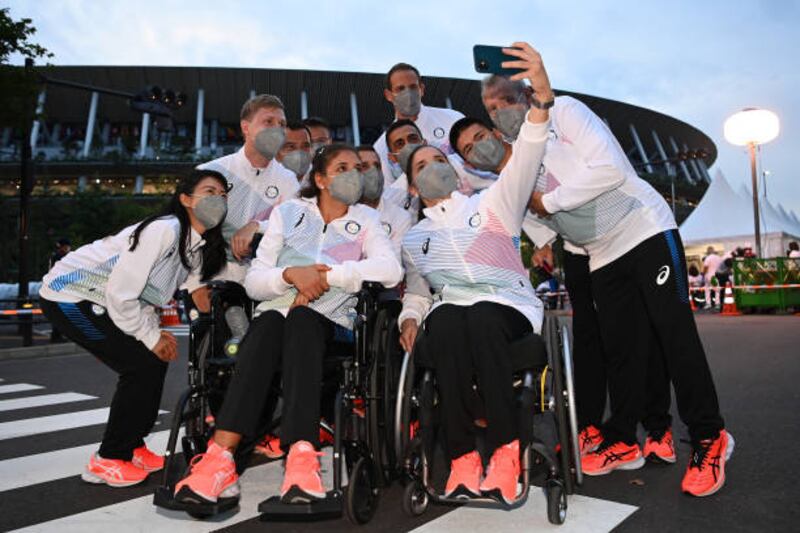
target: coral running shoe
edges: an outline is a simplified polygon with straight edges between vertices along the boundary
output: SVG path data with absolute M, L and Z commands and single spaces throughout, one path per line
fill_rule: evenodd
M 128 487 L 142 482 L 148 477 L 148 472 L 138 467 L 131 462 L 118 459 L 105 459 L 94 453 L 81 476 L 84 481 L 96 484 L 106 484 L 112 487 Z
M 322 484 L 319 457 L 323 456 L 323 453 L 316 451 L 312 444 L 306 441 L 298 441 L 292 445 L 287 456 L 283 483 L 281 487 L 281 500 L 285 503 L 308 503 L 326 498 L 326 492 Z
M 182 503 L 206 504 L 215 503 L 221 498 L 232 498 L 240 496 L 240 489 L 234 459 L 230 451 L 211 441 L 205 454 L 197 454 L 191 461 L 188 475 L 176 484 L 175 499 Z
M 725 484 L 725 467 L 733 452 L 734 442 L 732 435 L 723 429 L 716 438 L 703 440 L 693 446 L 693 453 L 686 472 L 682 482 L 682 490 L 686 493 L 698 497 L 708 496 L 715 493 Z
M 582 457 L 597 449 L 603 440 L 602 434 L 598 428 L 593 425 L 589 425 L 580 431 L 578 438 L 581 458 Z
M 665 463 L 672 464 L 676 462 L 676 454 L 673 442 L 673 435 L 671 429 L 669 428 L 662 432 L 654 432 L 648 435 L 644 446 L 643 455 L 648 461 L 656 463 Z
M 480 496 L 480 483 L 483 471 L 481 458 L 477 451 L 472 451 L 457 458 L 451 461 L 451 465 L 450 474 L 447 481 L 444 496 L 462 499 L 467 499 Z
M 155 472 L 163 469 L 164 463 L 164 457 L 153 452 L 144 445 L 133 451 L 132 463 L 139 468 L 149 473 Z
M 280 446 L 280 438 L 272 434 L 268 434 L 263 437 L 263 439 L 257 443 L 254 449 L 255 453 L 266 456 L 267 458 L 276 459 L 283 457 L 285 453 Z
M 638 444 L 628 445 L 621 441 L 611 443 L 606 440 L 594 451 L 589 453 L 583 457 L 581 462 L 583 473 L 589 475 L 595 476 L 604 475 L 616 469 L 625 470 L 634 470 L 642 467 L 645 461 L 641 449 Z
M 517 497 L 518 480 L 521 472 L 520 461 L 519 441 L 515 440 L 496 449 L 490 461 L 487 474 L 480 487 L 482 494 L 509 505 L 513 504 Z

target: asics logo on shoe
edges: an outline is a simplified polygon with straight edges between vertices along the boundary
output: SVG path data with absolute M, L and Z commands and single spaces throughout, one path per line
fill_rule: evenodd
M 106 474 L 117 479 L 122 479 L 122 475 L 120 467 L 116 465 L 107 465 L 98 462 L 94 462 L 91 466 L 93 468 L 98 468 L 102 470 Z
M 611 452 L 611 451 L 605 453 L 605 459 L 603 465 L 604 466 L 608 464 L 623 460 L 632 453 L 635 453 L 636 450 L 629 450 L 622 453 Z
M 657 275 L 656 280 L 657 285 L 661 286 L 666 282 L 669 277 L 670 273 L 670 267 L 667 265 L 663 265 L 659 270 Z
M 212 491 L 214 493 L 220 493 L 223 486 L 228 476 L 225 471 L 219 471 L 214 474 L 214 483 Z

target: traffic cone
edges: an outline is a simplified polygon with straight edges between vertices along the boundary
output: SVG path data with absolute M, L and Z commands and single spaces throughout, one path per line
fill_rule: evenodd
M 691 289 L 689 292 L 689 297 L 690 307 L 692 312 L 696 312 L 698 310 L 697 309 Z
M 166 307 L 161 308 L 161 319 L 160 323 L 161 327 L 177 326 L 181 324 L 180 319 L 178 315 L 177 307 L 173 301 Z
M 740 316 L 741 314 L 738 310 L 735 303 L 732 286 L 730 281 L 728 281 L 725 286 L 724 293 L 723 310 L 722 308 L 721 316 Z

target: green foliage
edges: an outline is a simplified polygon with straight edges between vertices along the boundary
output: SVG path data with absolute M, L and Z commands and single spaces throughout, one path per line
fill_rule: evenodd
M 7 65 L 11 54 L 18 54 L 29 59 L 49 58 L 54 56 L 48 50 L 30 40 L 36 32 L 31 19 L 24 18 L 14 21 L 9 14 L 9 8 L 2 8 L 0 12 L 0 101 L 4 103 L 0 108 L 0 124 L 20 127 L 25 122 L 31 120 L 32 113 L 30 109 L 34 104 L 37 91 L 37 81 L 35 77 L 25 72 L 23 67 Z
M 141 220 L 160 209 L 169 198 L 165 196 L 147 196 L 135 197 L 128 195 L 110 196 L 97 190 L 74 195 L 34 196 L 31 200 L 31 220 L 29 244 L 31 279 L 39 279 L 47 270 L 48 261 L 56 239 L 66 237 L 71 240 L 73 249 L 95 240 L 117 232 L 127 226 Z M 0 282 L 10 282 L 16 279 L 18 260 L 18 242 L 16 238 L 4 238 L 0 244 Z M 19 202 L 17 198 L 2 198 L 0 202 L 0 230 L 4 236 L 17 236 L 18 230 Z

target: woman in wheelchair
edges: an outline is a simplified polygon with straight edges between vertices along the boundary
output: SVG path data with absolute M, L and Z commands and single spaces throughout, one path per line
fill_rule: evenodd
M 286 202 L 275 208 L 245 280 L 245 288 L 252 299 L 263 302 L 257 307 L 261 314 L 252 323 L 239 349 L 236 369 L 216 420 L 216 430 L 206 452 L 193 461 L 187 476 L 176 485 L 175 497 L 179 502 L 204 504 L 239 495 L 238 478 L 232 454 L 244 435 L 256 437 L 275 372 L 280 368 L 282 373 L 284 405 L 282 416 L 281 447 L 288 452 L 283 483 L 280 490 L 282 500 L 287 503 L 306 502 L 324 498 L 326 493 L 321 480 L 318 446 L 323 360 L 334 338 L 353 329 L 356 294 L 364 282 L 378 282 L 390 288 L 402 280 L 402 269 L 375 210 L 356 204 L 362 195 L 363 179 L 359 172 L 361 162 L 354 148 L 339 144 L 321 148 L 313 158 L 310 183 L 301 192 L 301 198 Z
M 165 459 L 146 448 L 143 438 L 148 435 L 157 417 L 168 362 L 177 358 L 177 342 L 172 334 L 159 328 L 159 319 L 154 307 L 166 305 L 187 278 L 209 280 L 225 265 L 225 245 L 221 231 L 221 223 L 226 216 L 228 183 L 222 175 L 213 171 L 194 171 L 179 183 L 168 206 L 161 212 L 116 234 L 83 246 L 63 258 L 45 275 L 40 293 L 41 309 L 59 331 L 94 355 L 119 375 L 104 436 L 98 452 L 92 456 L 82 476 L 85 481 L 123 487 L 140 483 L 152 472 L 162 469 Z
M 508 65 L 525 70 L 516 76 L 529 78 L 542 109 L 531 108 L 512 153 L 497 182 L 469 198 L 457 192 L 457 175 L 444 154 L 432 146 L 420 146 L 410 155 L 406 169 L 411 193 L 421 198 L 425 218 L 408 232 L 402 245 L 407 286 L 399 319 L 403 348 L 412 350 L 420 323 L 425 323 L 420 340 L 435 367 L 446 453 L 452 466 L 445 490 L 445 497 L 489 496 L 510 504 L 517 498 L 517 481 L 520 475 L 520 451 L 515 416 L 510 343 L 532 332 L 540 333 L 543 317 L 542 305 L 535 295 L 519 253 L 520 230 L 545 149 L 549 123 L 548 104 L 554 97 L 539 55 L 527 46 L 506 51 L 521 59 Z M 493 451 L 487 474 L 481 483 L 482 462 L 475 443 L 475 418 L 472 408 L 475 381 L 485 406 L 487 426 L 487 449 Z M 490 140 L 475 139 L 474 150 L 488 153 L 496 149 Z

